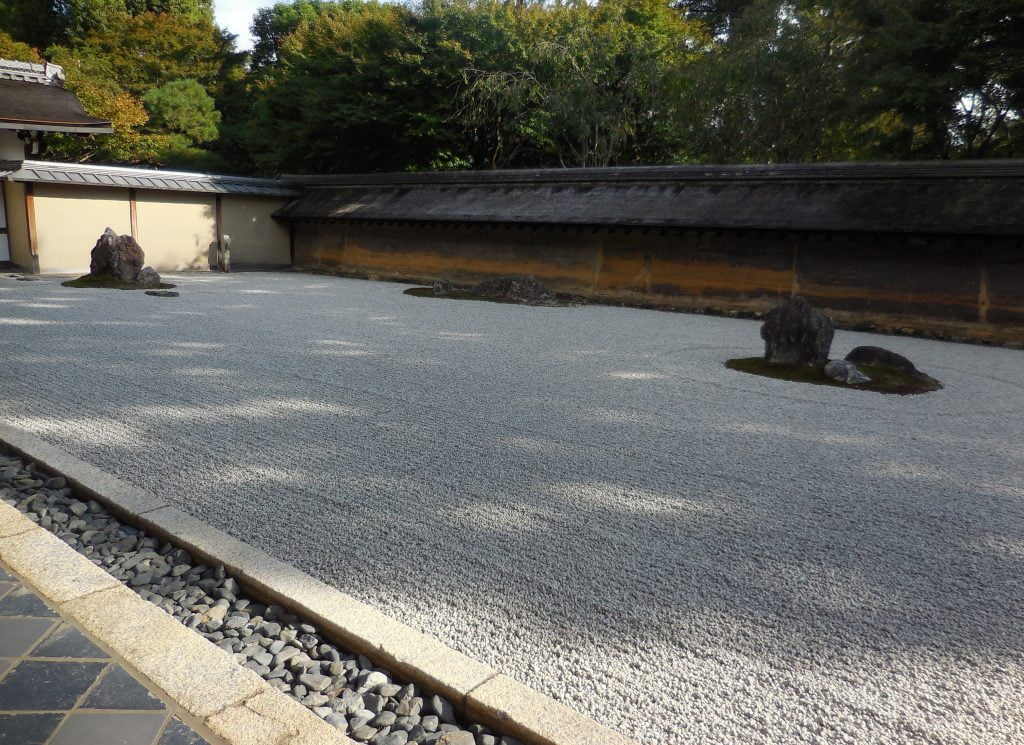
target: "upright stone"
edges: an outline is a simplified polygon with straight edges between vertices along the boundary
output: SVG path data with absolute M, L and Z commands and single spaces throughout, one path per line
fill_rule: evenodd
M 144 253 L 138 243 L 129 235 L 118 235 L 108 227 L 98 240 L 91 252 L 90 274 L 112 276 L 127 282 L 137 281 L 144 264 Z
M 827 361 L 834 334 L 833 324 L 825 314 L 811 306 L 806 299 L 800 296 L 796 296 L 767 313 L 761 329 L 761 336 L 765 343 L 765 358 L 772 363 L 791 365 L 823 366 Z

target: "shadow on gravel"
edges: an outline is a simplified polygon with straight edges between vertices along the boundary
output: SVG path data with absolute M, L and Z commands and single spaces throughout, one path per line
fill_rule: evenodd
M 919 422 L 882 412 L 848 426 L 807 401 L 779 398 L 772 418 L 744 413 L 766 389 L 716 393 L 638 362 L 633 377 L 583 376 L 581 360 L 600 356 L 596 345 L 575 359 L 527 361 L 511 376 L 506 358 L 479 356 L 473 337 L 427 338 L 403 322 L 377 340 L 351 330 L 375 322 L 318 307 L 300 325 L 263 330 L 269 318 L 290 312 L 288 295 L 248 294 L 254 306 L 236 307 L 230 298 L 203 306 L 187 321 L 151 304 L 103 308 L 103 320 L 86 316 L 45 328 L 5 326 L 3 411 L 13 424 L 27 415 L 40 435 L 340 588 L 481 657 L 530 651 L 543 667 L 562 659 L 607 677 L 608 695 L 620 700 L 629 681 L 611 676 L 635 661 L 644 675 L 711 655 L 728 667 L 738 654 L 785 673 L 826 674 L 861 682 L 880 670 L 898 685 L 911 679 L 922 656 L 957 685 L 982 677 L 1013 676 L 1024 649 L 1018 618 L 1024 591 L 1024 504 L 1017 486 L 1022 460 L 983 431 L 951 438 L 939 416 Z M 54 359 L 18 360 L 41 349 L 60 351 Z M 175 342 L 154 339 L 150 329 L 170 326 Z M 522 345 L 525 332 L 512 330 L 505 343 Z M 557 690 L 572 705 L 587 694 Z

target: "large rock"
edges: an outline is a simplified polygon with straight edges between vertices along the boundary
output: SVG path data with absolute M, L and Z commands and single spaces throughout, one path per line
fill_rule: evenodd
M 846 356 L 845 360 L 856 365 L 865 365 L 885 368 L 898 372 L 925 383 L 941 388 L 942 384 L 937 380 L 917 369 L 915 365 L 907 358 L 899 354 L 883 348 L 874 346 L 860 346 L 855 348 Z
M 531 275 L 506 275 L 481 282 L 473 289 L 473 293 L 481 297 L 504 300 L 512 302 L 535 305 L 553 304 L 556 299 L 555 293 Z
M 136 282 L 144 264 L 144 252 L 137 242 L 129 235 L 118 235 L 108 227 L 98 240 L 91 252 L 90 275 L 110 275 L 126 282 Z
M 823 366 L 827 361 L 835 330 L 830 319 L 822 312 L 814 308 L 802 296 L 796 296 L 767 313 L 760 333 L 765 342 L 765 357 L 768 361 L 779 364 L 792 365 Z

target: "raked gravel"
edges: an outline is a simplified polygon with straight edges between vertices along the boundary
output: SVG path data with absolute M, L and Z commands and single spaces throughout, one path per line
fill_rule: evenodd
M 1 417 L 239 537 L 644 743 L 1003 743 L 1024 741 L 1024 416 L 1024 354 L 1018 351 L 839 332 L 832 349 L 838 358 L 858 344 L 879 344 L 906 355 L 947 387 L 924 396 L 900 397 L 775 381 L 726 370 L 724 359 L 760 353 L 757 322 L 609 307 L 538 308 L 403 296 L 401 285 L 284 273 L 176 277 L 180 298 L 158 299 L 133 292 L 63 289 L 54 278 L 31 283 L 0 278 Z

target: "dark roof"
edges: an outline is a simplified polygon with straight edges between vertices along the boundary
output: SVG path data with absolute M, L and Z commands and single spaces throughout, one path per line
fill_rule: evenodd
M 111 133 L 110 121 L 88 116 L 75 94 L 58 85 L 7 79 L 0 79 L 0 129 L 17 129 L 85 133 Z
M 693 166 L 310 176 L 284 176 L 286 181 L 307 187 L 304 195 L 276 213 L 283 219 L 312 219 L 637 226 L 656 227 L 948 233 L 963 234 L 1024 234 L 1024 210 L 1020 209 L 1020 194 L 1024 192 L 1024 161 L 957 161 L 946 162 L 813 164 L 809 165 Z
M 301 191 L 295 187 L 278 180 L 203 173 L 42 161 L 22 161 L 15 163 L 0 163 L 0 178 L 21 182 L 50 183 L 95 186 L 109 186 L 143 189 L 238 194 L 258 196 L 289 197 L 297 196 Z

